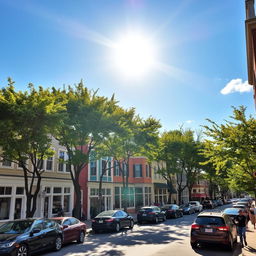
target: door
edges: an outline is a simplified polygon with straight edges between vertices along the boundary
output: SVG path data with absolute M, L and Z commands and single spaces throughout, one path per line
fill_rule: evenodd
M 14 219 L 21 219 L 21 215 L 22 203 L 22 198 L 16 198 L 15 201 L 15 205 L 14 212 L 15 210 L 14 215 Z
M 66 226 L 63 231 L 64 235 L 64 242 L 73 241 L 74 234 L 73 233 L 73 229 L 70 219 L 65 219 L 62 225 L 64 226 L 64 225 Z
M 121 214 L 122 212 L 122 217 L 123 227 L 129 226 L 130 224 L 130 219 L 128 218 L 128 214 L 126 212 L 122 211 Z

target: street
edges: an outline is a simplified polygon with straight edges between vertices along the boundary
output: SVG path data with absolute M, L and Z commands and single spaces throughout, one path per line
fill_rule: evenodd
M 184 255 L 189 256 L 197 255 L 210 256 L 235 256 L 241 254 L 241 248 L 237 243 L 233 252 L 229 252 L 225 248 L 218 245 L 205 248 L 207 247 L 200 248 L 195 251 L 190 247 L 190 226 L 193 222 L 197 214 L 186 215 L 182 218 L 176 219 L 169 219 L 163 223 L 157 224 L 151 224 L 135 225 L 133 229 L 134 230 L 124 229 L 117 233 L 88 234 L 84 243 L 80 245 L 75 243 L 66 245 L 58 252 L 49 252 L 42 255 L 57 256 L 65 255 L 68 256 L 74 255 L 95 256 L 105 256 L 109 255 L 114 256 L 156 256 L 175 255 L 180 256 Z M 226 208 L 231 206 L 224 206 L 213 209 L 218 210 Z

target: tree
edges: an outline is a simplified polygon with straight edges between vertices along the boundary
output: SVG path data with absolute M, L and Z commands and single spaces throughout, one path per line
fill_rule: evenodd
M 160 168 L 158 171 L 166 180 L 170 187 L 169 190 L 169 201 L 170 199 L 174 180 L 172 176 L 176 176 L 176 181 L 178 196 L 178 202 L 181 203 L 182 202 L 181 197 L 183 191 L 187 188 L 189 189 L 190 200 L 191 198 L 191 190 L 201 170 L 199 165 L 200 161 L 199 149 L 200 143 L 198 139 L 197 142 L 194 138 L 194 133 L 190 130 L 181 130 L 177 130 L 166 132 L 164 132 L 160 138 L 160 143 L 158 159 L 166 162 L 166 166 L 164 168 Z
M 89 163 L 89 155 L 96 145 L 101 142 L 103 138 L 108 136 L 115 128 L 113 125 L 112 114 L 116 107 L 116 102 L 113 96 L 111 99 L 97 95 L 97 92 L 90 91 L 84 86 L 82 81 L 73 88 L 69 86 L 67 90 L 63 90 L 63 95 L 65 95 L 67 100 L 66 109 L 62 114 L 62 120 L 55 134 L 56 139 L 60 142 L 60 144 L 66 147 L 68 158 L 67 163 L 70 168 L 70 173 L 75 192 L 75 203 L 73 211 L 73 215 L 81 220 L 81 193 L 79 181 L 79 177 L 82 170 Z
M 24 184 L 26 196 L 26 217 L 33 217 L 36 210 L 38 193 L 39 194 L 42 177 L 44 170 L 41 165 L 42 161 L 47 158 L 53 156 L 54 153 L 51 148 L 51 138 L 50 134 L 54 129 L 57 122 L 58 124 L 58 117 L 57 113 L 63 108 L 61 101 L 56 97 L 53 94 L 50 90 L 40 87 L 37 91 L 31 83 L 29 86 L 29 91 L 22 92 L 18 91 L 15 91 L 14 82 L 9 78 L 9 84 L 7 87 L 0 90 L 0 107 L 1 111 L 0 120 L 0 134 L 1 156 L 5 159 L 15 163 L 22 167 L 24 176 Z M 32 166 L 32 168 L 29 167 L 29 162 Z
M 157 145 L 158 137 L 158 131 L 160 127 L 159 121 L 151 117 L 144 119 L 140 118 L 135 112 L 134 108 L 127 110 L 119 107 L 115 114 L 119 118 L 115 118 L 116 121 L 115 126 L 117 130 L 109 136 L 105 138 L 99 146 L 104 153 L 101 154 L 107 156 L 113 156 L 114 164 L 118 166 L 119 169 L 122 176 L 123 190 L 123 207 L 126 212 L 128 205 L 129 178 L 131 174 L 129 172 L 130 168 L 129 163 L 132 156 L 141 155 L 145 156 L 149 158 L 153 158 L 154 152 Z
M 241 191 L 254 192 L 256 197 L 256 179 L 255 175 L 256 163 L 256 121 L 252 116 L 246 117 L 246 109 L 243 105 L 238 108 L 233 107 L 233 114 L 230 118 L 232 120 L 226 120 L 224 124 L 219 125 L 215 122 L 208 119 L 210 126 L 204 126 L 207 138 L 205 141 L 205 146 L 203 152 L 204 154 L 214 166 L 217 169 L 218 173 L 227 172 L 227 180 L 232 188 Z

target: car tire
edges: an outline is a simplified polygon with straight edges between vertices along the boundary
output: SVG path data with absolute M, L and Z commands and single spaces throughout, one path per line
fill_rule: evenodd
M 230 238 L 228 249 L 229 251 L 233 251 L 234 247 L 234 243 L 231 235 Z
M 130 220 L 130 223 L 129 228 L 132 229 L 133 229 L 134 225 L 134 221 L 132 220 Z
M 62 238 L 59 236 L 57 236 L 54 243 L 54 249 L 55 251 L 59 251 L 61 249 L 62 245 Z
M 195 249 L 197 248 L 197 243 L 195 242 L 191 243 L 193 242 L 190 243 L 192 248 Z
M 120 224 L 118 223 L 116 223 L 115 230 L 117 232 L 121 231 L 120 230 Z
M 17 250 L 16 256 L 29 256 L 30 255 L 29 252 L 28 246 L 24 244 L 21 244 L 21 245 Z
M 85 234 L 82 230 L 79 234 L 79 236 L 77 240 L 77 243 L 83 243 L 85 239 Z
M 156 225 L 159 221 L 158 217 L 155 217 L 154 223 L 155 221 Z

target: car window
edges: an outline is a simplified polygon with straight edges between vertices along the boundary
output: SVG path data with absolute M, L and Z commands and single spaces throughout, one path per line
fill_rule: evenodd
M 121 212 L 121 213 L 123 217 L 127 217 L 128 215 L 126 212 L 122 211 Z
M 75 218 L 70 218 L 71 225 L 74 225 L 80 223 L 78 222 L 80 221 Z
M 142 212 L 152 212 L 154 210 L 151 208 L 143 208 L 139 211 Z
M 197 217 L 196 221 L 195 222 L 196 224 L 203 225 L 209 225 L 218 226 L 225 225 L 224 219 L 222 217 L 208 216 L 200 216 L 202 217 Z
M 71 224 L 71 223 L 70 219 L 66 219 L 63 223 L 63 225 L 66 225 L 70 226 Z
M 8 222 L 0 226 L 0 234 L 19 234 L 24 233 L 29 231 L 33 223 L 33 221 L 29 221 L 29 220 L 27 221 L 16 221 Z
M 45 220 L 44 225 L 44 226 L 46 229 L 48 228 L 52 228 L 56 225 L 55 224 L 53 221 L 49 220 Z
M 156 207 L 154 207 L 154 211 L 159 212 L 160 210 L 160 208 Z
M 36 220 L 33 226 L 33 229 L 38 229 L 43 230 L 45 228 L 44 223 L 44 221 L 42 220 Z

